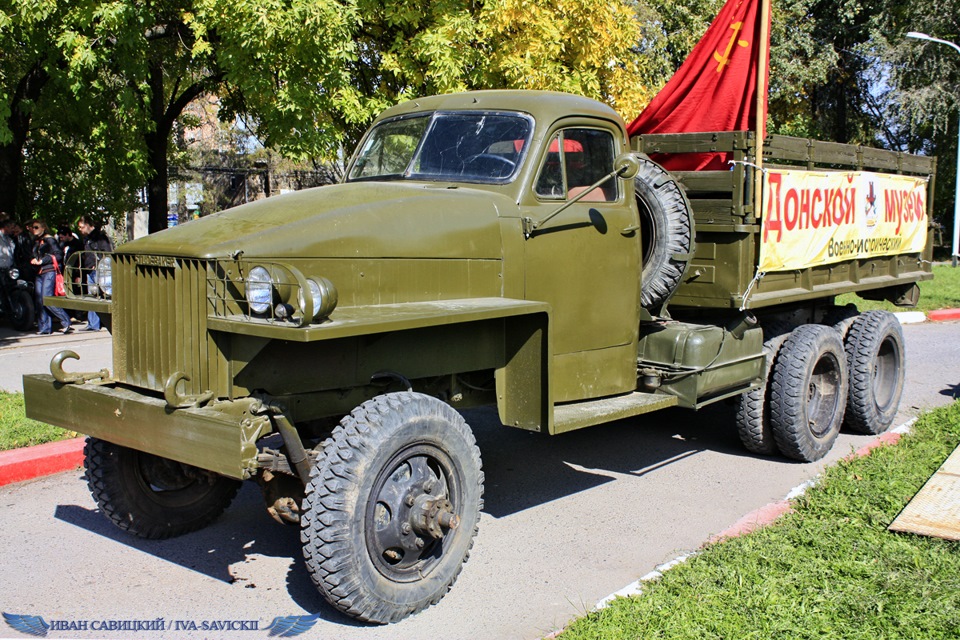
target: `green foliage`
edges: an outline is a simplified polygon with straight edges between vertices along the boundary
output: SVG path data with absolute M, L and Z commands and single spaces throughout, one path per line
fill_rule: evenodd
M 560 638 L 827 638 L 954 638 L 960 625 L 960 543 L 890 532 L 885 529 L 960 442 L 960 402 L 923 416 L 898 446 L 877 448 L 870 456 L 828 467 L 818 485 L 795 503 L 795 512 L 783 517 L 774 525 L 748 535 L 708 547 L 700 555 L 666 573 L 662 579 L 645 587 L 642 596 L 617 599 L 610 607 L 575 622 Z
M 8 450 L 76 437 L 76 433 L 25 418 L 23 395 L 18 393 L 0 392 L 0 451 Z
M 186 105 L 204 93 L 220 97 L 224 123 L 240 117 L 266 148 L 289 158 L 318 162 L 341 159 L 376 114 L 399 101 L 429 94 L 482 88 L 522 88 L 569 91 L 608 101 L 628 121 L 634 118 L 683 61 L 723 4 L 723 0 L 504 0 L 383 3 L 373 0 L 168 0 L 144 4 L 130 0 L 2 0 L 0 16 L 0 118 L 0 207 L 67 219 L 86 211 L 121 211 L 131 208 L 140 187 L 151 181 L 151 202 L 162 194 L 168 159 L 178 160 L 170 142 Z M 772 132 L 883 145 L 953 157 L 956 135 L 952 118 L 960 101 L 960 57 L 937 45 L 903 44 L 903 33 L 911 28 L 954 38 L 957 2 L 899 4 L 884 0 L 774 0 L 773 13 L 769 128 Z M 947 217 L 953 185 L 951 162 L 940 162 L 937 215 Z

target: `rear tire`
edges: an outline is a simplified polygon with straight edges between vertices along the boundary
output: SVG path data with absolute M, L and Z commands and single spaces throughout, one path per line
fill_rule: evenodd
M 236 494 L 241 482 L 198 468 L 91 437 L 86 440 L 84 452 L 87 483 L 93 496 L 104 515 L 120 528 L 140 538 L 163 539 L 180 535 L 201 529 L 213 521 L 225 510 Z
M 850 379 L 849 392 L 844 424 L 852 430 L 867 434 L 878 434 L 887 430 L 895 420 L 904 385 L 905 367 L 904 344 L 901 325 L 894 314 L 884 311 L 868 311 L 859 316 L 850 327 L 846 342 L 846 353 Z
M 769 419 L 769 389 L 771 378 L 770 374 L 777 355 L 788 335 L 773 336 L 764 342 L 764 354 L 765 358 L 764 379 L 761 386 L 739 396 L 736 401 L 735 421 L 740 439 L 745 448 L 752 453 L 769 456 L 778 450 Z
M 830 327 L 808 324 L 796 328 L 786 339 L 774 364 L 770 388 L 770 422 L 774 438 L 781 453 L 788 457 L 807 462 L 821 459 L 832 447 L 839 432 L 845 409 L 848 387 L 845 350 L 838 331 Z

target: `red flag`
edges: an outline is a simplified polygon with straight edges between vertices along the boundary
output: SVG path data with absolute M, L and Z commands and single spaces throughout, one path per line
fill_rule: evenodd
M 760 43 L 760 7 L 762 0 L 728 0 L 705 34 L 675 74 L 645 109 L 627 128 L 631 136 L 639 134 L 752 130 L 756 123 L 757 72 L 760 54 L 769 62 L 769 41 Z M 719 153 L 693 154 L 658 155 L 654 159 L 669 170 L 727 170 L 727 154 Z M 764 94 L 762 116 L 765 123 L 767 102 Z

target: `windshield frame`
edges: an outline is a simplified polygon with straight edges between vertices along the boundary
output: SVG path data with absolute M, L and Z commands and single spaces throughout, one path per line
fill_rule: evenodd
M 530 114 L 523 111 L 479 109 L 438 109 L 433 111 L 404 114 L 378 121 L 368 130 L 358 145 L 344 173 L 344 182 L 349 183 L 372 181 L 398 181 L 459 182 L 474 184 L 495 185 L 505 185 L 515 181 L 527 159 L 536 127 L 535 118 Z M 463 116 L 465 115 L 510 117 L 526 121 L 528 128 L 521 148 L 517 154 L 515 166 L 509 175 L 501 178 L 486 178 L 478 176 L 414 172 L 413 168 L 420 158 L 425 142 L 433 132 L 439 120 L 446 116 Z M 399 173 L 351 177 L 355 169 L 363 151 L 376 131 L 383 125 L 415 118 L 425 118 L 429 120 L 403 172 Z

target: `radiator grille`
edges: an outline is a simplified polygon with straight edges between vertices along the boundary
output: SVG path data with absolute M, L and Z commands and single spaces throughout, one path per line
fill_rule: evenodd
M 186 374 L 191 380 L 181 383 L 180 393 L 197 394 L 215 388 L 222 368 L 221 356 L 213 339 L 207 330 L 208 301 L 207 282 L 208 263 L 200 260 L 119 254 L 114 257 L 114 319 L 114 363 L 117 378 L 129 384 L 161 392 L 170 374 L 178 371 Z

